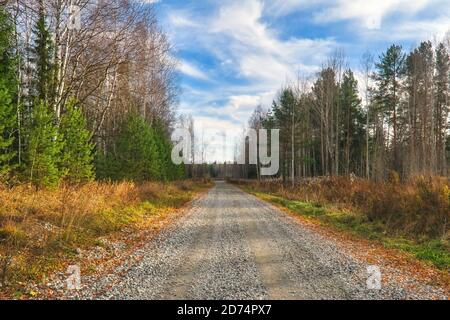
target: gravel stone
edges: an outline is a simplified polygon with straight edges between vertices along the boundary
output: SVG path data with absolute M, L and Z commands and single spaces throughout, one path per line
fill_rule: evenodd
M 190 211 L 177 222 L 163 231 L 155 238 L 133 254 L 142 258 L 136 262 L 132 258 L 116 268 L 115 272 L 89 285 L 79 292 L 75 298 L 88 299 L 225 299 L 428 299 L 434 298 L 447 299 L 442 290 L 410 279 L 408 284 L 384 282 L 381 290 L 368 290 L 366 283 L 368 277 L 366 264 L 355 259 L 343 251 L 329 239 L 300 224 L 271 205 L 224 182 L 219 182 L 207 195 L 197 200 Z

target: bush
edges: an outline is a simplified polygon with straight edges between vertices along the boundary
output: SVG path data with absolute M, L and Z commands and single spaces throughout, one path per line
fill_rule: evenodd
M 417 194 L 415 197 L 416 202 L 413 206 L 415 209 L 415 214 L 412 220 L 418 222 L 414 231 L 420 234 L 429 234 L 437 236 L 445 236 L 448 231 L 448 223 L 450 216 L 450 210 L 449 183 L 441 178 L 421 178 L 416 181 Z
M 449 234 L 450 206 L 450 184 L 448 178 L 438 177 L 418 177 L 402 183 L 396 174 L 392 173 L 388 182 L 374 182 L 361 179 L 352 179 L 345 177 L 334 177 L 314 178 L 301 181 L 294 188 L 284 185 L 280 180 L 268 180 L 260 182 L 242 182 L 259 191 L 278 195 L 286 199 L 306 201 L 316 205 L 330 204 L 339 209 L 350 211 L 363 216 L 370 221 L 381 224 L 387 233 L 395 235 L 405 235 L 416 239 L 425 238 L 448 238 Z
M 60 160 L 61 151 L 64 145 L 62 137 L 59 133 L 51 111 L 47 104 L 40 102 L 34 106 L 32 123 L 27 134 L 28 142 L 26 156 L 26 176 L 28 181 L 38 187 L 58 187 L 64 172 L 60 169 Z
M 62 151 L 61 168 L 64 173 L 64 179 L 71 183 L 80 183 L 92 181 L 94 177 L 93 158 L 94 158 L 93 153 L 94 146 L 91 141 L 92 135 L 87 128 L 87 122 L 85 116 L 80 108 L 75 108 L 76 101 L 71 99 L 66 107 L 66 111 L 61 120 L 60 127 L 60 133 L 64 140 L 64 145 Z
M 163 215 L 169 214 L 189 200 L 197 193 L 210 185 L 184 181 L 181 186 L 177 183 L 172 184 L 153 182 L 147 182 L 140 184 L 131 182 L 109 183 L 90 182 L 82 185 L 62 185 L 57 189 L 37 189 L 24 185 L 20 185 L 9 188 L 0 186 L 0 257 L 0 284 L 6 280 L 10 282 L 39 279 L 50 269 L 56 267 L 69 254 L 77 248 L 83 248 L 98 244 L 98 237 L 106 236 L 125 227 L 129 230 L 140 230 L 152 224 Z

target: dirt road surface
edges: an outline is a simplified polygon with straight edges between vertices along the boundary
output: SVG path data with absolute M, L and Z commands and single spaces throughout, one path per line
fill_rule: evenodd
M 83 291 L 86 298 L 115 299 L 389 299 L 446 298 L 442 291 L 422 283 L 416 283 L 409 288 L 397 283 L 383 283 L 381 290 L 368 288 L 367 283 L 369 277 L 376 283 L 376 274 L 368 272 L 366 263 L 356 260 L 342 250 L 331 240 L 325 238 L 269 204 L 256 198 L 225 182 L 219 182 L 206 195 L 196 201 L 187 214 L 139 250 L 143 258 L 135 265 L 127 269 L 121 267 L 117 274 L 90 286 Z

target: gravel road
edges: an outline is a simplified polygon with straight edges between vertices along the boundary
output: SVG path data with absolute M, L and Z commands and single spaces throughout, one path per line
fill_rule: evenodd
M 196 202 L 186 215 L 142 248 L 140 254 L 144 257 L 131 268 L 120 267 L 117 271 L 120 275 L 112 275 L 89 288 L 90 295 L 103 299 L 393 299 L 446 297 L 438 290 L 419 283 L 414 286 L 422 286 L 420 290 L 410 289 L 395 283 L 384 283 L 381 290 L 367 290 L 367 265 L 352 258 L 331 241 L 304 226 L 272 206 L 224 182 L 218 182 L 214 188 Z

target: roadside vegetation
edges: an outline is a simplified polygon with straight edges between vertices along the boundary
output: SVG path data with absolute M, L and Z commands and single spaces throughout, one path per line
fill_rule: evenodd
M 338 49 L 324 62 L 322 68 L 314 75 L 299 76 L 297 80 L 283 86 L 270 106 L 257 106 L 248 122 L 248 129 L 278 129 L 280 137 L 279 150 L 279 173 L 270 181 L 261 176 L 261 162 L 259 158 L 253 164 L 233 167 L 224 175 L 237 180 L 244 179 L 241 185 L 247 190 L 263 198 L 316 221 L 372 239 L 380 241 L 387 246 L 410 252 L 418 258 L 428 261 L 442 269 L 450 269 L 449 227 L 450 211 L 449 171 L 450 165 L 449 105 L 450 89 L 450 33 L 437 41 L 424 41 L 408 51 L 398 44 L 393 44 L 377 55 L 366 53 L 361 57 L 360 66 L 350 68 L 344 52 Z M 238 150 L 243 153 L 253 140 L 246 139 Z M 245 158 L 250 158 L 246 150 Z
M 0 286 L 13 288 L 29 280 L 38 280 L 63 266 L 67 258 L 75 254 L 78 248 L 87 248 L 98 245 L 98 239 L 110 236 L 125 229 L 131 231 L 150 226 L 156 219 L 179 208 L 209 186 L 207 181 L 186 181 L 185 167 L 172 164 L 170 135 L 177 120 L 176 108 L 178 87 L 174 74 L 175 64 L 167 38 L 160 28 L 152 5 L 135 3 L 131 1 L 107 1 L 100 5 L 95 1 L 87 1 L 83 9 L 83 22 L 76 31 L 69 28 L 68 11 L 70 2 L 55 3 L 39 0 L 35 1 L 8 1 L 0 6 Z
M 99 245 L 100 238 L 109 236 L 121 231 L 133 232 L 147 228 L 157 219 L 174 212 L 196 196 L 200 192 L 211 186 L 207 180 L 192 181 L 187 180 L 170 183 L 152 182 L 138 183 L 128 182 L 108 183 L 94 182 L 78 186 L 65 186 L 52 190 L 40 190 L 27 186 L 19 186 L 12 188 L 0 187 L 0 259 L 0 284 L 15 286 L 29 280 L 39 280 L 64 265 L 66 259 L 77 254 L 77 249 Z
M 426 261 L 443 270 L 450 271 L 450 183 L 448 179 L 439 177 L 419 177 L 401 184 L 394 175 L 390 181 L 381 183 L 373 182 L 361 179 L 352 179 L 343 177 L 310 179 L 298 183 L 294 186 L 284 184 L 280 181 L 274 180 L 260 181 L 234 181 L 245 190 L 265 200 L 288 209 L 307 218 L 365 238 L 379 241 L 389 248 L 396 248 L 410 253 L 419 259 Z

